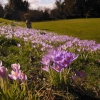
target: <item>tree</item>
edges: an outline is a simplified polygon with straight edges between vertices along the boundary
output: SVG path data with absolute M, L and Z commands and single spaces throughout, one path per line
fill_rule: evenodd
M 75 7 L 76 11 L 80 16 L 81 18 L 84 17 L 85 9 L 85 4 L 86 0 L 75 0 Z
M 65 15 L 64 10 L 64 4 L 62 0 L 56 0 L 55 4 L 56 6 L 56 7 L 53 11 L 52 9 L 52 13 L 58 18 L 56 19 L 60 19 L 64 18 L 64 13 Z M 53 13 L 55 12 L 57 15 L 57 16 Z
M 41 10 L 42 11 L 38 10 L 29 10 L 30 16 L 30 20 L 33 21 L 42 21 L 43 19 L 43 11 Z
M 62 0 L 57 0 L 55 3 L 57 8 L 56 12 L 58 9 L 58 14 L 62 20 L 64 17 L 64 19 L 69 17 L 73 15 L 74 7 L 75 0 L 66 0 L 60 1 Z
M 50 18 L 49 9 L 45 8 L 44 12 L 43 13 L 43 20 L 49 20 Z
M 22 17 L 20 16 L 23 16 L 24 13 L 22 12 L 27 12 L 29 9 L 29 5 L 28 1 L 24 0 L 25 1 L 21 0 L 8 0 L 8 2 L 5 6 L 5 17 L 9 18 L 7 19 L 13 19 L 18 20 Z M 23 13 L 23 14 L 22 15 L 22 13 Z M 15 15 L 16 15 L 16 16 L 15 17 Z
M 89 17 L 87 16 L 96 17 L 100 17 L 100 0 L 86 0 L 86 6 L 85 4 L 86 8 L 86 16 Z
M 75 5 L 77 13 L 81 14 L 80 15 L 80 17 L 85 17 L 83 16 L 90 17 L 100 17 L 100 0 L 75 0 Z
M 72 15 L 74 8 L 74 6 L 75 0 L 64 0 L 64 9 L 66 13 L 70 16 Z
M 4 14 L 4 10 L 1 4 L 0 5 L 0 17 L 2 18 Z
M 53 18 L 55 20 L 60 18 L 60 15 L 58 9 L 54 8 L 56 9 L 52 9 L 50 15 L 52 20 Z

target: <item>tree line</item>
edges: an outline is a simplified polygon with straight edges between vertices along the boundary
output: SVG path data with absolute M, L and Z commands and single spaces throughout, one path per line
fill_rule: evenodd
M 56 7 L 53 7 L 55 8 L 51 10 L 47 8 L 43 9 L 45 10 L 40 9 L 34 10 L 33 9 L 29 9 L 30 5 L 28 1 L 26 0 L 8 0 L 8 3 L 3 7 L 1 3 L 0 6 L 0 17 L 3 18 L 4 18 L 12 20 L 19 20 L 23 21 L 25 20 L 24 15 L 26 13 L 28 13 L 30 16 L 30 20 L 33 21 L 38 21 L 55 20 L 62 19 L 79 18 L 83 18 L 87 17 L 85 18 L 91 17 L 89 18 L 96 17 L 100 17 L 100 0 L 62 0 L 64 1 L 60 0 L 56 0 L 55 3 Z

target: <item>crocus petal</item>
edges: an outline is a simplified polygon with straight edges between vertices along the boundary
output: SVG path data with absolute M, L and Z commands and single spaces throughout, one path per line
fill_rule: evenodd
M 18 72 L 12 70 L 11 73 L 12 74 L 8 74 L 9 78 L 14 79 L 12 80 L 17 80 L 18 78 Z
M 19 71 L 20 69 L 20 64 L 19 63 L 17 64 L 12 64 L 11 67 L 14 71 Z
M 80 71 L 75 71 L 76 75 L 81 78 L 85 77 L 86 76 L 86 72 Z
M 55 63 L 54 63 L 52 68 L 57 72 L 61 72 L 64 67 L 59 64 Z
M 76 74 L 72 76 L 71 79 L 73 82 L 74 82 L 76 78 Z
M 2 65 L 2 61 L 0 59 L 0 68 Z
M 0 75 L 3 79 L 7 79 L 7 76 L 8 72 L 7 67 L 6 69 L 3 65 L 1 68 L 0 66 Z
M 48 56 L 44 56 L 42 59 L 41 63 L 45 65 L 48 65 L 50 62 L 50 58 Z
M 20 70 L 18 76 L 19 79 L 23 82 L 27 80 L 27 76 Z
M 18 78 L 17 77 L 10 74 L 8 74 L 8 76 L 10 79 L 17 80 Z
M 49 66 L 46 66 L 46 65 L 41 69 L 48 72 L 49 70 Z

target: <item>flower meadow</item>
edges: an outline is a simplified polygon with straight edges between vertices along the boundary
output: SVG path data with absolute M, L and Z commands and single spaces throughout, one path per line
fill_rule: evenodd
M 24 28 L 17 26 L 13 26 L 9 25 L 7 26 L 1 26 L 0 29 L 0 99 L 3 100 L 75 100 L 83 100 L 87 99 L 87 100 L 91 99 L 91 100 L 95 99 L 99 100 L 100 98 L 100 78 L 99 80 L 100 74 L 100 44 L 92 40 L 81 40 L 78 38 L 73 37 L 65 35 L 59 35 L 55 33 L 51 32 L 49 32 L 33 29 Z

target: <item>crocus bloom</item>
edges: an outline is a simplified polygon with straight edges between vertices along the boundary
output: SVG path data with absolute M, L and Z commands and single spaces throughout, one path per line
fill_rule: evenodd
M 85 77 L 86 76 L 86 72 L 80 71 L 75 71 L 76 75 L 81 78 Z
M 0 75 L 3 79 L 7 79 L 7 76 L 8 72 L 7 67 L 6 69 L 3 65 L 2 67 L 2 61 L 0 61 Z
M 10 76 L 8 77 L 14 80 L 21 80 L 23 82 L 27 80 L 27 76 L 20 70 L 20 64 L 13 64 L 11 65 L 12 69 L 11 74 L 7 75 Z
M 82 78 L 84 78 L 86 76 L 86 72 L 78 70 L 74 72 L 76 73 L 71 77 L 72 81 L 76 81 L 75 80 L 77 77 Z
M 61 72 L 64 67 L 64 66 L 59 65 L 61 64 L 55 63 L 54 63 L 52 68 L 57 72 Z
M 44 65 L 42 69 L 43 70 L 48 72 L 49 70 L 49 66 L 48 65 Z
M 11 74 L 7 75 L 10 76 L 8 77 L 14 80 L 18 80 L 19 78 L 20 65 L 21 64 L 11 64 L 11 68 L 12 68 Z
M 76 74 L 72 76 L 71 79 L 73 82 L 74 82 L 77 76 L 76 75 Z
M 43 57 L 41 63 L 45 65 L 49 65 L 50 64 L 50 60 L 49 55 L 48 57 L 47 55 Z
M 20 45 L 18 42 L 17 47 L 21 47 L 21 43 Z
M 49 53 L 42 58 L 42 64 L 46 65 L 47 66 L 52 66 L 52 67 L 55 71 L 59 72 L 63 71 L 61 70 L 65 68 L 68 66 L 70 65 L 68 64 L 71 64 L 76 58 L 77 60 L 78 55 L 77 55 L 73 53 L 68 52 L 61 50 L 56 50 L 58 51 L 54 50 L 49 50 Z M 46 71 L 47 69 L 48 68 L 50 67 L 46 67 Z
M 15 71 L 13 71 L 12 69 L 11 74 L 8 74 L 9 78 L 13 79 L 14 80 L 18 80 L 19 78 L 19 72 Z
M 21 71 L 19 71 L 19 73 L 18 78 L 23 82 L 27 80 L 27 76 Z
M 11 64 L 11 69 L 12 67 L 13 71 L 19 71 L 20 69 L 20 64 L 19 63 L 17 64 Z

